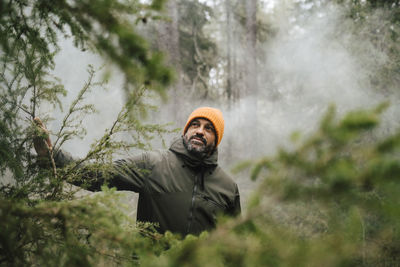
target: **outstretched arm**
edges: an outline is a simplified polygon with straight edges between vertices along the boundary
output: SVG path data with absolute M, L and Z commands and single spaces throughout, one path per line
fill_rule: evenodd
M 144 180 L 149 168 L 148 157 L 144 152 L 143 154 L 131 158 L 127 160 L 121 160 L 114 162 L 109 170 L 104 173 L 104 170 L 100 171 L 101 168 L 96 168 L 95 164 L 83 164 L 76 169 L 78 171 L 83 179 L 77 180 L 67 181 L 75 185 L 83 187 L 91 191 L 97 191 L 101 190 L 101 186 L 106 183 L 111 187 L 115 187 L 119 190 L 126 190 L 140 192 L 144 186 Z M 59 150 L 54 156 L 52 153 L 52 145 L 48 131 L 40 118 L 36 117 L 34 121 L 38 127 L 39 133 L 38 135 L 34 137 L 34 147 L 39 157 L 46 159 L 54 160 L 57 167 L 63 167 L 76 161 L 70 154 Z

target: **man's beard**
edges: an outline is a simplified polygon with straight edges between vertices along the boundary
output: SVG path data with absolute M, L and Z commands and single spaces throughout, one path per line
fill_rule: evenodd
M 194 155 L 197 157 L 203 158 L 209 156 L 214 149 L 216 145 L 212 144 L 207 145 L 207 141 L 201 136 L 197 135 L 194 135 L 189 138 L 188 139 L 187 135 L 184 135 L 183 138 L 183 142 L 185 147 L 188 151 L 189 153 Z M 204 146 L 194 146 L 191 141 L 194 138 L 199 138 L 203 142 Z

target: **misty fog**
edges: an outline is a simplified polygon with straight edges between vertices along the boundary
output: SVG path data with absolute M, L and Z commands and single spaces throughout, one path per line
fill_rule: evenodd
M 258 51 L 263 55 L 258 58 L 258 96 L 249 95 L 242 98 L 233 105 L 226 104 L 221 101 L 202 99 L 198 97 L 188 97 L 184 92 L 176 94 L 170 93 L 166 102 L 159 97 L 149 100 L 159 105 L 159 111 L 149 116 L 148 121 L 158 123 L 173 122 L 172 128 L 182 128 L 190 112 L 198 106 L 213 106 L 222 110 L 225 120 L 224 136 L 219 149 L 220 164 L 229 172 L 240 160 L 255 159 L 261 156 L 272 156 L 280 146 L 290 147 L 289 135 L 294 131 L 300 131 L 304 136 L 315 130 L 321 117 L 330 104 L 335 104 L 340 115 L 352 109 L 370 107 L 390 99 L 391 105 L 385 116 L 385 125 L 387 132 L 399 127 L 399 99 L 389 87 L 386 95 L 376 90 L 369 80 L 370 75 L 379 69 L 388 59 L 384 52 L 377 49 L 367 40 L 360 38 L 351 31 L 354 26 L 350 20 L 344 18 L 344 10 L 334 5 L 329 5 L 307 16 L 303 16 L 304 10 L 273 1 L 265 1 L 266 9 L 273 9 L 272 26 L 278 30 L 273 37 L 263 44 L 259 44 Z M 87 130 L 87 135 L 82 139 L 75 139 L 66 143 L 62 148 L 77 157 L 83 157 L 94 140 L 102 136 L 104 129 L 111 125 L 124 102 L 123 81 L 117 70 L 111 68 L 111 78 L 106 86 L 109 89 L 94 88 L 86 100 L 95 104 L 99 112 L 86 118 L 82 124 Z M 97 69 L 103 68 L 97 74 L 97 79 L 101 79 L 108 63 L 90 52 L 83 52 L 74 47 L 70 39 L 61 41 L 61 51 L 56 58 L 55 76 L 60 77 L 69 93 L 63 102 L 65 109 L 87 80 L 87 67 L 90 63 Z M 243 206 L 255 185 L 245 174 L 233 174 L 234 179 L 238 182 Z M 50 114 L 55 120 L 49 123 L 48 128 L 53 131 L 57 130 L 63 115 L 59 110 L 54 110 L 50 107 L 42 107 L 41 114 Z M 242 116 L 257 101 L 257 125 L 249 124 L 248 118 Z M 242 55 L 239 65 L 246 65 L 246 51 L 236 45 L 236 54 Z M 153 149 L 162 149 L 161 142 L 154 140 Z M 376 14 L 376 21 L 385 14 Z M 167 143 L 173 137 L 165 136 Z M 366 24 L 366 32 L 371 25 Z M 258 150 L 248 148 L 257 146 Z M 219 43 L 221 51 L 224 45 Z

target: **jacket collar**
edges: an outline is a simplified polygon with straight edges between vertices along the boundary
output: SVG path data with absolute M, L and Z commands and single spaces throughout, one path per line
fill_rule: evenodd
M 172 142 L 170 149 L 173 152 L 183 159 L 184 163 L 190 167 L 194 168 L 201 167 L 206 167 L 207 168 L 212 167 L 216 167 L 218 163 L 218 149 L 216 148 L 213 153 L 209 156 L 204 158 L 200 158 L 190 153 L 189 152 L 185 147 L 183 143 L 183 136 L 174 139 Z

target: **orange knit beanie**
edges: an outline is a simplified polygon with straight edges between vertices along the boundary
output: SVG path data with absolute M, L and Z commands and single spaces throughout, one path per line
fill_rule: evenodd
M 216 132 L 217 142 L 216 146 L 218 146 L 221 141 L 224 131 L 224 121 L 222 113 L 219 109 L 208 107 L 200 107 L 193 111 L 190 115 L 184 128 L 183 134 L 185 134 L 192 120 L 196 118 L 203 118 L 207 119 L 212 123 L 214 127 Z

